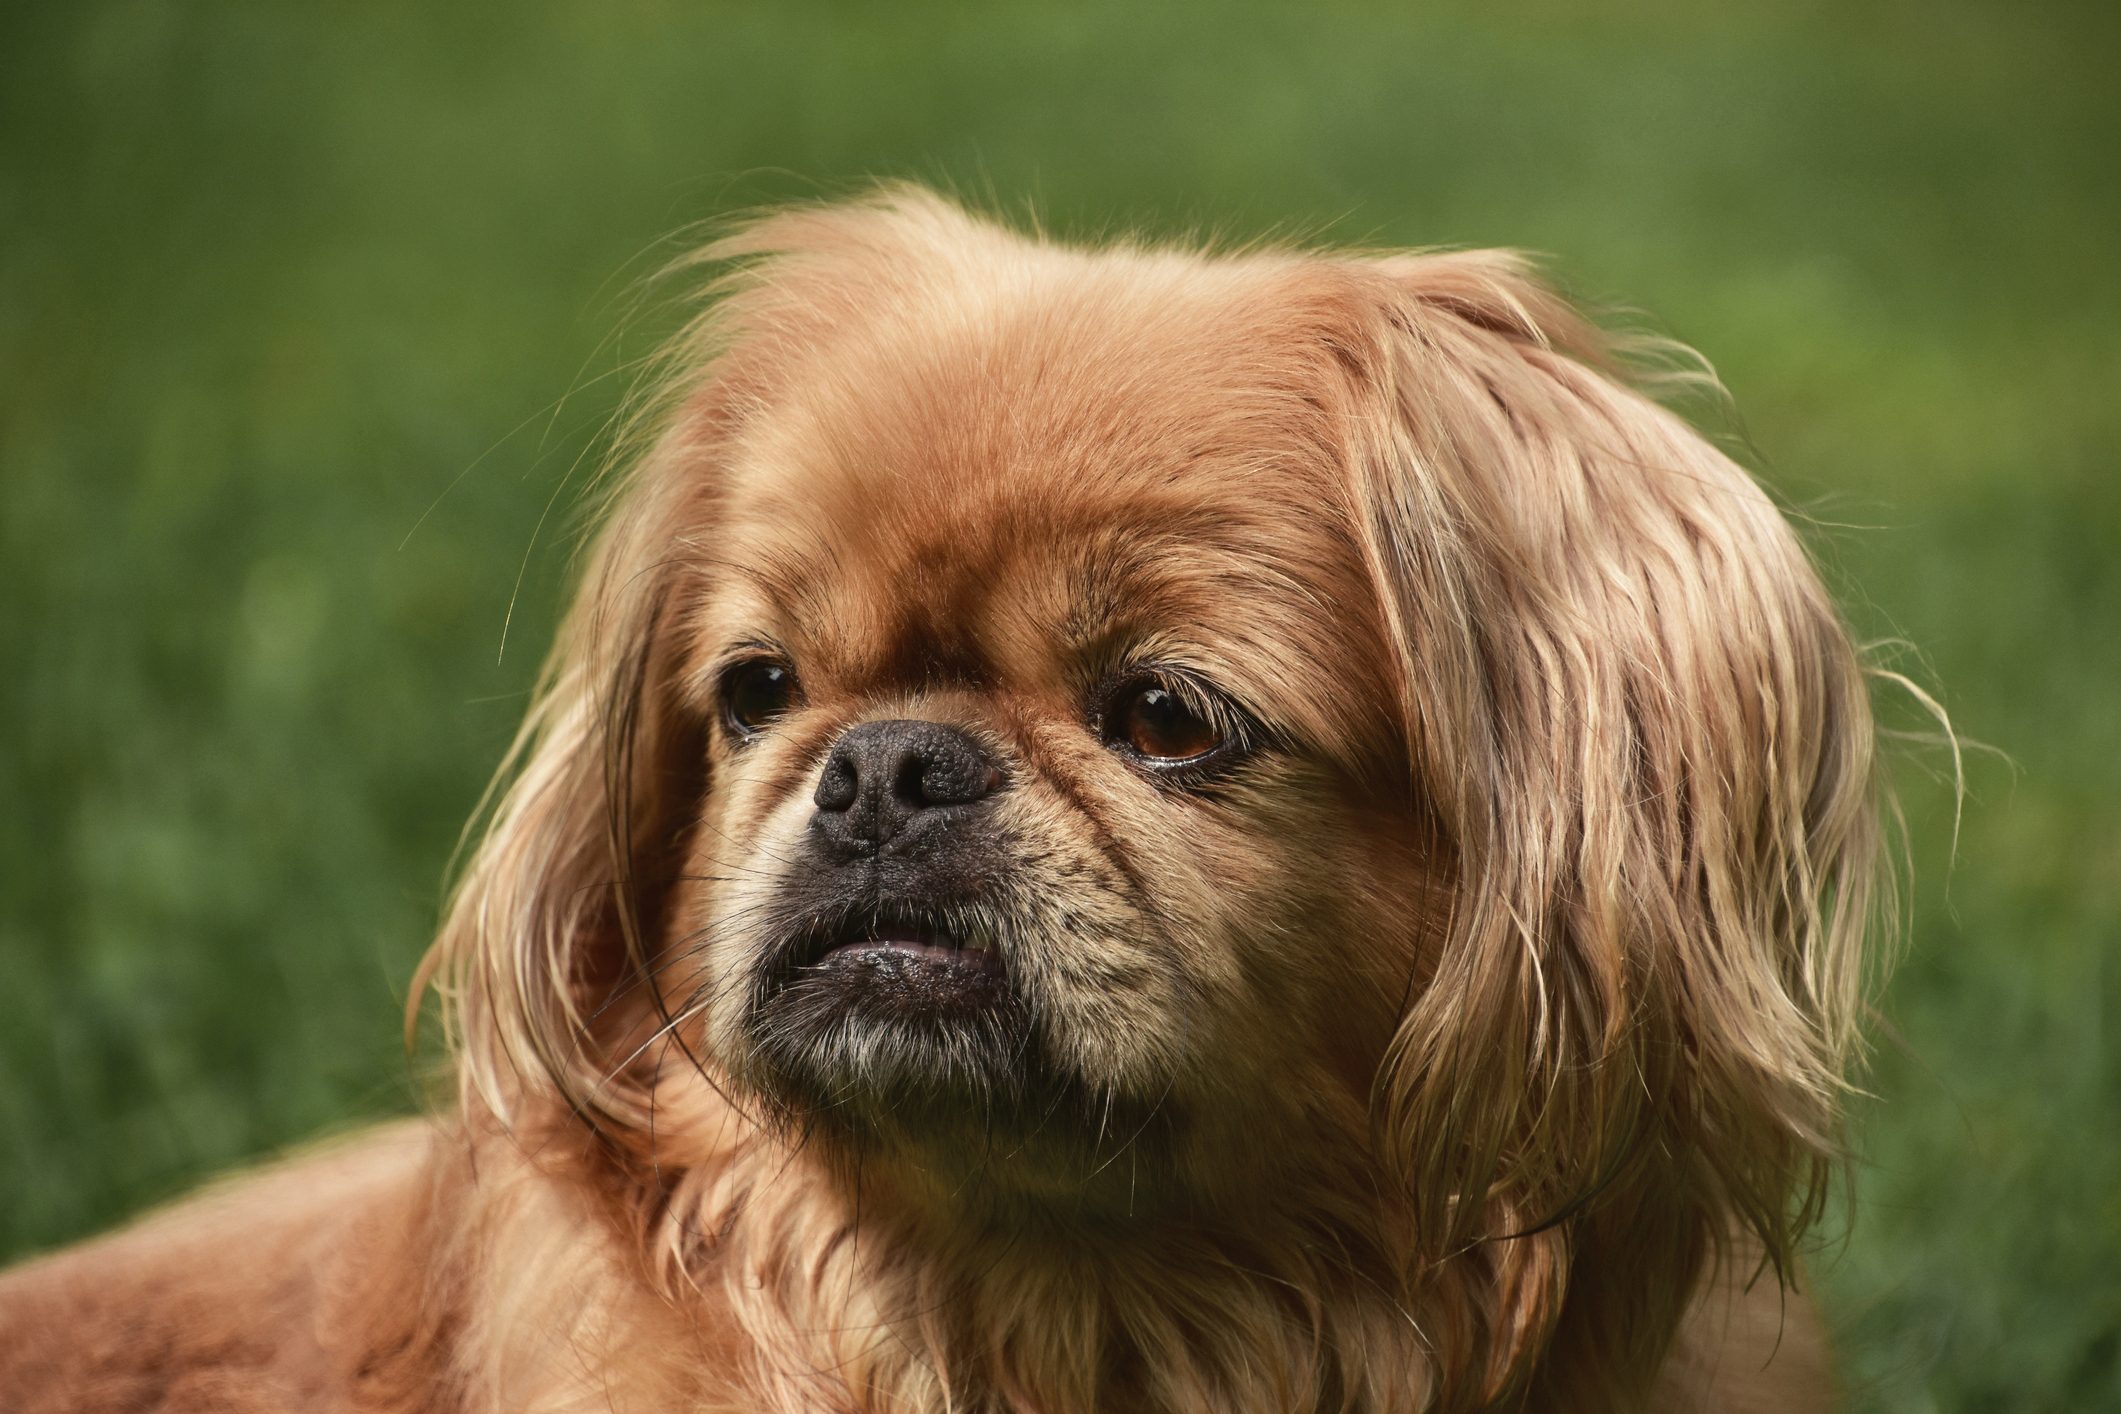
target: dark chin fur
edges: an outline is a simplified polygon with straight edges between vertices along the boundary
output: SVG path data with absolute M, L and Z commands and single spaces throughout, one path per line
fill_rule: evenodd
M 988 994 L 935 1006 L 916 980 L 895 974 L 890 964 L 801 969 L 784 981 L 763 984 L 751 1013 L 745 1079 L 763 1093 L 786 1125 L 807 1138 L 823 1138 L 852 1153 L 909 1158 L 939 1179 L 1000 1194 L 1029 1190 L 1082 1203 L 1109 1188 L 1131 1206 L 1137 1199 L 1143 1173 L 1168 1167 L 1173 1127 L 1169 1107 L 1109 1093 L 1056 1065 L 1033 1009 L 999 977 Z
M 1017 1110 L 1028 1098 L 1037 1069 L 1029 1011 L 1000 979 L 984 979 L 945 991 L 894 958 L 841 960 L 807 969 L 765 992 L 753 1009 L 748 1029 L 762 1080 L 810 1109 L 853 1116 L 877 1107 L 904 1114 L 931 1110 Z

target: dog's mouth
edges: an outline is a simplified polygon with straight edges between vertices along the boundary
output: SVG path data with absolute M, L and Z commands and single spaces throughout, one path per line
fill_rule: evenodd
M 790 930 L 756 975 L 748 1023 L 753 1079 L 801 1112 L 853 1123 L 864 1116 L 927 1129 L 969 1114 L 991 1114 L 1023 1087 L 1033 1025 L 1031 1011 L 1012 984 L 998 932 L 978 909 L 865 904 L 831 908 Z
M 897 1016 L 981 1009 L 1000 1005 L 1009 995 L 1008 977 L 996 928 L 978 911 L 898 903 L 837 910 L 797 930 L 786 942 L 766 981 L 764 1001 L 786 990 L 840 994 L 850 1006 L 878 1007 Z
M 935 1162 L 993 1153 L 1004 1136 L 1012 1156 L 1035 1146 L 1043 1164 L 1096 1163 L 1096 1143 L 1083 1150 L 1077 1141 L 1090 1134 L 1123 1133 L 1138 1156 L 1169 1126 L 1161 1099 L 1146 1107 L 1110 1088 L 1094 1091 L 1058 1055 L 1036 999 L 1036 920 L 1017 918 L 991 904 L 955 901 L 937 906 L 903 902 L 834 904 L 795 920 L 755 973 L 741 1056 L 742 1076 L 777 1102 L 776 1113 L 860 1142 L 915 1143 Z
M 992 929 L 964 920 L 945 920 L 927 913 L 900 908 L 864 919 L 859 914 L 822 929 L 813 930 L 805 937 L 801 966 L 829 967 L 876 959 L 876 955 L 897 955 L 913 966 L 997 971 L 1002 964 Z

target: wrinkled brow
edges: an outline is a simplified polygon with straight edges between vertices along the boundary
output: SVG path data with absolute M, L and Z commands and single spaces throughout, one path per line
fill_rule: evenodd
M 879 535 L 875 524 L 850 526 L 844 535 L 818 523 L 789 523 L 778 536 L 753 535 L 710 567 L 724 611 L 717 633 L 777 641 L 849 686 L 915 686 L 947 679 L 974 684 L 1059 669 L 1069 677 L 1104 671 L 1131 659 L 1195 668 L 1250 696 L 1266 685 L 1243 680 L 1288 671 L 1304 623 L 1333 610 L 1319 595 L 1335 553 L 1323 533 L 1291 537 L 1286 515 L 1262 525 L 1262 507 L 1176 495 L 1135 496 L 1120 506 L 1073 504 L 1045 489 L 981 515 L 925 523 L 915 534 Z

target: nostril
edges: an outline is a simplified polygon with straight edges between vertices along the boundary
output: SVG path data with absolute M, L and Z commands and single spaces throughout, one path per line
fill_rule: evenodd
M 916 808 L 936 803 L 929 778 L 932 772 L 930 760 L 924 753 L 914 750 L 905 753 L 898 761 L 893 780 L 893 790 L 897 798 Z
M 845 812 L 854 805 L 859 795 L 860 783 L 859 774 L 851 755 L 836 748 L 828 759 L 820 775 L 813 797 L 814 804 L 822 811 Z

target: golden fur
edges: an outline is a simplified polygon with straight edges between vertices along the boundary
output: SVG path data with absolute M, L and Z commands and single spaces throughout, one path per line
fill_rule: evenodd
M 1820 1214 L 1876 913 L 1880 792 L 1861 665 L 1783 516 L 1736 465 L 1620 376 L 1602 338 L 1510 255 L 1076 249 L 1007 232 L 922 192 L 894 188 L 857 203 L 769 215 L 704 253 L 725 274 L 677 349 L 425 975 L 441 990 L 462 1080 L 460 1107 L 0 1280 L 0 1406 L 449 1410 L 1815 1410 L 1829 1400 L 1818 1333 L 1796 1283 L 1798 1243 Z M 983 845 L 1007 864 L 952 908 L 953 928 L 992 939 L 1036 1021 L 1018 1038 L 1037 1083 L 954 1051 L 936 1068 L 879 1033 L 795 1041 L 760 1020 L 755 980 L 782 932 L 821 762 L 854 723 L 942 722 L 1000 762 Z M 1099 681 L 1150 663 L 1216 685 L 1260 748 L 1210 787 L 1167 789 L 1084 728 Z M 748 745 L 717 729 L 717 683 L 762 644 L 797 667 L 800 700 Z

